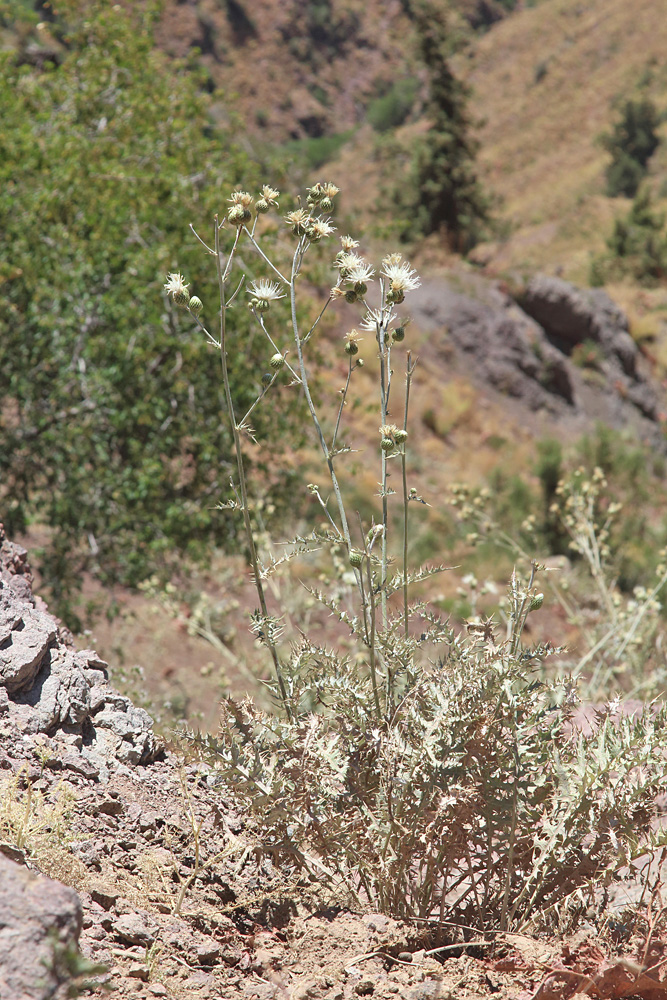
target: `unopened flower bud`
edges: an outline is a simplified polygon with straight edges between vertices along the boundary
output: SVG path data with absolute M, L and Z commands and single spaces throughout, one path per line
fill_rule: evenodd
M 320 207 L 321 211 L 326 212 L 330 212 L 333 207 L 333 203 L 331 199 L 326 195 L 320 202 Z
M 350 289 L 345 292 L 345 298 L 347 302 L 351 304 L 357 302 L 357 295 L 356 290 Z
M 276 353 L 271 357 L 270 361 L 270 365 L 274 370 L 278 370 L 282 368 L 285 364 L 285 360 L 282 354 Z
M 363 358 L 359 358 L 356 363 L 357 367 L 361 367 L 360 368 L 364 367 L 364 362 Z
M 407 440 L 408 434 L 407 430 L 402 429 L 398 429 L 394 434 L 394 438 L 397 444 L 402 444 Z
M 198 296 L 192 296 L 189 300 L 188 307 L 191 312 L 197 316 L 200 314 L 203 308 L 203 304 L 201 300 Z
M 356 295 L 361 297 L 365 295 L 367 291 L 367 284 L 361 281 L 354 283 L 354 291 Z
M 272 374 L 267 372 L 262 375 L 261 380 L 262 384 L 266 386 L 272 382 L 273 376 Z
M 356 568 L 361 567 L 363 559 L 363 554 L 360 550 L 352 549 L 349 553 L 349 561 L 350 565 Z
M 544 600 L 544 593 L 538 593 L 531 599 L 529 607 L 529 611 L 534 611 L 538 610 L 542 607 Z
M 398 342 L 402 342 L 405 337 L 405 326 L 399 326 L 394 330 L 393 335 L 394 341 Z
M 380 446 L 382 451 L 387 452 L 391 451 L 394 447 L 394 443 L 392 439 L 384 436 L 381 440 Z

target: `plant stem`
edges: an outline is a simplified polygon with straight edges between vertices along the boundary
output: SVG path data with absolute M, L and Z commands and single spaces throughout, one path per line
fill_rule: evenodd
M 404 442 L 401 456 L 404 516 L 403 531 L 403 592 L 404 614 L 404 633 L 407 639 L 409 633 L 408 612 L 408 504 L 406 446 Z M 414 367 L 411 362 L 411 352 L 407 352 L 405 404 L 403 430 L 407 432 L 410 389 Z
M 231 263 L 239 240 L 240 232 L 238 229 L 227 267 L 223 273 L 221 260 L 218 215 L 215 219 L 215 241 L 216 261 L 221 309 L 220 318 L 220 349 L 223 380 L 226 401 L 234 442 L 245 531 L 248 544 L 252 571 L 262 614 L 266 620 L 269 616 L 260 571 L 249 511 L 247 488 L 239 430 L 236 421 L 228 374 L 226 343 L 226 315 L 225 280 L 231 268 Z M 293 719 L 275 644 L 267 633 L 266 642 L 271 655 L 283 705 L 289 720 Z

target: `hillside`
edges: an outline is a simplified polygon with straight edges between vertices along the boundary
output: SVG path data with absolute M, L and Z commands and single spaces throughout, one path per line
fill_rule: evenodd
M 586 284 L 592 254 L 602 249 L 614 216 L 627 206 L 625 200 L 604 197 L 604 168 L 609 159 L 598 139 L 617 116 L 616 103 L 635 95 L 641 81 L 661 112 L 667 110 L 667 68 L 663 60 L 667 39 L 667 25 L 660 2 L 641 0 L 629 5 L 621 0 L 551 0 L 517 12 L 475 42 L 468 65 L 468 77 L 474 88 L 474 108 L 482 119 L 480 163 L 486 183 L 502 201 L 501 215 L 510 230 L 507 240 L 490 250 L 486 261 L 496 271 L 562 270 L 564 278 Z M 661 145 L 651 163 L 651 181 L 664 200 L 667 171 L 667 144 Z M 667 140 L 667 129 L 663 123 L 661 135 Z

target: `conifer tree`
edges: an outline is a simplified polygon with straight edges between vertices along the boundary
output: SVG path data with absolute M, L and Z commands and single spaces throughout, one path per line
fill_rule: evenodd
M 453 73 L 450 60 L 454 44 L 454 34 L 451 29 L 447 6 L 427 0 L 406 0 L 406 10 L 416 26 L 419 52 L 429 74 L 429 95 L 426 112 L 431 121 L 431 127 L 423 143 L 418 147 L 415 158 L 416 221 L 418 229 L 425 234 L 443 232 L 452 248 L 465 253 L 478 241 L 490 215 L 490 205 L 477 176 L 475 160 L 479 144 L 472 134 L 475 123 L 468 109 L 470 88 Z

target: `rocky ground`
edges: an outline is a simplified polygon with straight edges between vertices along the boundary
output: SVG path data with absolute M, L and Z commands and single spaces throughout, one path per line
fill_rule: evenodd
M 667 948 L 657 911 L 648 933 L 625 934 L 620 961 L 611 942 L 586 925 L 567 940 L 538 941 L 519 935 L 482 937 L 467 928 L 416 929 L 378 914 L 357 914 L 323 905 L 315 887 L 297 882 L 254 848 L 251 829 L 216 783 L 215 774 L 154 737 L 150 717 L 111 687 L 107 666 L 91 651 L 75 651 L 69 635 L 34 593 L 26 551 L 6 539 L 0 527 L 0 1000 L 45 1000 L 80 994 L 141 998 L 352 1000 L 361 996 L 437 1000 L 496 996 L 521 1000 L 555 1000 L 579 996 L 660 998 L 667 996 L 664 976 Z

